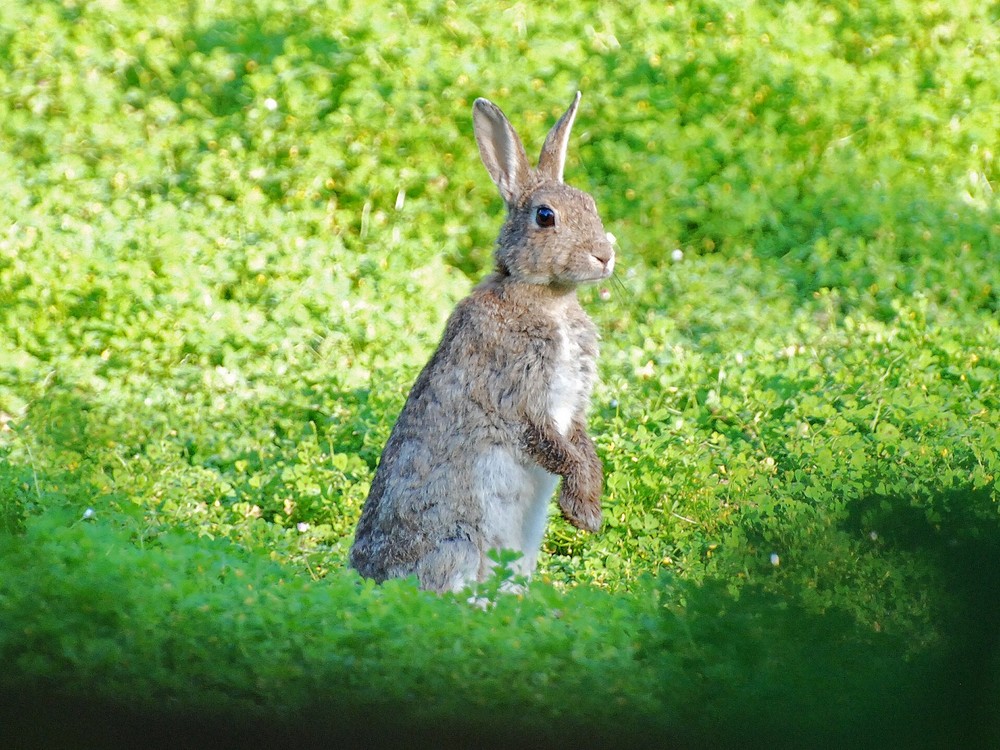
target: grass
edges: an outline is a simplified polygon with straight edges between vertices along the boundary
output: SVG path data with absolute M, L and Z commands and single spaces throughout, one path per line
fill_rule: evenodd
M 0 210 L 0 640 L 7 725 L 44 746 L 63 731 L 82 741 L 187 721 L 192 743 L 288 735 L 316 745 L 331 735 L 389 742 L 490 740 L 590 744 L 672 739 L 675 744 L 987 745 L 1000 739 L 996 596 L 1000 446 L 1000 205 L 996 197 L 999 110 L 997 9 L 975 3 L 799 4 L 641 3 L 616 10 L 589 4 L 296 3 L 129 3 L 13 2 L 0 19 L 0 173 L 6 194 Z M 416 591 L 410 581 L 373 588 L 345 569 L 346 551 L 384 440 L 450 309 L 487 270 L 502 207 L 476 156 L 469 111 L 477 95 L 500 103 L 533 151 L 577 88 L 585 92 L 566 168 L 567 181 L 592 193 L 619 246 L 619 284 L 580 293 L 604 336 L 591 428 L 607 471 L 606 529 L 590 537 L 552 517 L 537 578 L 526 597 L 502 597 L 489 613 Z

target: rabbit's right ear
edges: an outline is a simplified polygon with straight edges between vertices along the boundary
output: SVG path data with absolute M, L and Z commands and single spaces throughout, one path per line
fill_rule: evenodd
M 569 136 L 581 97 L 581 93 L 578 90 L 572 103 L 567 111 L 552 128 L 547 136 L 542 149 L 538 165 L 538 172 L 543 176 L 561 183 L 563 179 L 563 173 Z
M 508 207 L 512 206 L 517 197 L 527 183 L 531 172 L 523 144 L 506 117 L 498 107 L 488 100 L 480 98 L 474 102 L 473 113 L 474 132 L 479 148 L 481 159 Z

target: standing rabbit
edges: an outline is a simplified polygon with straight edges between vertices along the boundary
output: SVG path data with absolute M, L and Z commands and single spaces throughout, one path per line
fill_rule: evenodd
M 512 566 L 516 573 L 529 576 L 536 567 L 550 499 L 561 476 L 559 506 L 570 524 L 594 532 L 601 526 L 602 465 L 586 432 L 586 411 L 596 372 L 597 332 L 576 298 L 576 286 L 608 278 L 614 269 L 614 252 L 591 196 L 562 183 L 567 146 L 580 98 L 580 93 L 545 138 L 537 169 L 530 168 L 522 142 L 501 110 L 488 100 L 477 99 L 473 108 L 474 131 L 483 162 L 506 204 L 507 215 L 495 248 L 495 269 L 454 309 L 435 353 L 418 377 L 386 445 L 359 522 L 350 556 L 351 564 L 362 576 L 379 580 L 416 575 L 423 589 L 454 592 L 489 575 L 489 550 L 511 549 L 523 554 Z

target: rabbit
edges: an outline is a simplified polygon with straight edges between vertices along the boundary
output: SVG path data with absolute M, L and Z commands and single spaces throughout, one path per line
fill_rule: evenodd
M 522 553 L 511 569 L 527 579 L 536 567 L 546 523 L 548 506 L 560 477 L 559 505 L 565 518 L 576 527 L 595 533 L 601 526 L 602 465 L 586 429 L 586 412 L 596 374 L 598 331 L 577 300 L 576 286 L 609 278 L 614 269 L 615 251 L 591 196 L 562 182 L 569 135 L 581 97 L 580 92 L 546 137 L 536 170 L 530 167 L 523 144 L 502 110 L 486 99 L 476 99 L 473 108 L 474 133 L 482 160 L 508 211 L 495 246 L 495 268 L 454 308 L 435 353 L 417 378 L 385 446 L 360 517 L 350 555 L 350 565 L 364 577 L 378 581 L 416 575 L 421 589 L 458 592 L 491 574 L 490 550 L 510 549 Z

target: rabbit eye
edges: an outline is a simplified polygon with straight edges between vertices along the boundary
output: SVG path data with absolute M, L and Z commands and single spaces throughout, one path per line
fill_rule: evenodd
M 555 226 L 556 218 L 555 210 L 547 206 L 543 205 L 537 208 L 535 217 L 536 223 L 539 227 L 548 228 Z

